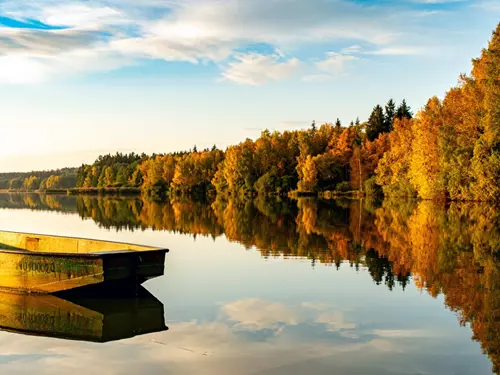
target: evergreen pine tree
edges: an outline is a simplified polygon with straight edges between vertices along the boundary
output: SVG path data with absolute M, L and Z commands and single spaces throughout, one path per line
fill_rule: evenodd
M 380 105 L 374 106 L 374 108 L 369 118 L 366 128 L 366 133 L 369 140 L 373 141 L 377 138 L 380 133 L 384 132 L 384 128 L 385 120 L 384 116 L 383 109 Z
M 411 119 L 413 116 L 413 112 L 412 114 L 410 106 L 408 106 L 405 99 L 404 98 L 401 104 L 398 108 L 396 112 L 396 116 L 398 119 L 402 119 L 404 118 Z
M 386 132 L 388 132 L 392 131 L 393 127 L 393 122 L 395 118 L 396 114 L 396 109 L 394 100 L 391 98 L 387 103 L 385 106 L 385 118 L 384 116 L 385 121 L 385 125 L 384 127 Z

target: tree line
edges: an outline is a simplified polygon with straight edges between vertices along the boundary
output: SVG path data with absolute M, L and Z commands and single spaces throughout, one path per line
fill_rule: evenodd
M 76 181 L 78 188 L 136 187 L 145 193 L 160 196 L 168 194 L 214 194 L 223 195 L 284 194 L 294 191 L 310 194 L 327 191 L 358 191 L 368 194 L 376 194 L 382 191 L 387 195 L 449 200 L 500 200 L 500 57 L 500 23 L 487 47 L 473 63 L 471 75 L 461 75 L 458 85 L 447 92 L 443 100 L 434 97 L 414 116 L 405 99 L 399 106 L 391 99 L 384 105 L 375 106 L 368 120 L 362 123 L 358 119 L 343 127 L 339 119 L 333 124 L 324 124 L 318 127 L 313 123 L 309 129 L 279 132 L 263 131 L 257 140 L 248 139 L 223 151 L 216 148 L 199 150 L 195 147 L 187 152 L 153 155 L 121 154 L 101 156 L 93 165 L 83 165 L 79 168 Z
M 53 189 L 67 189 L 76 186 L 77 168 L 63 168 L 63 169 L 43 171 L 35 171 L 23 173 L 22 172 L 6 173 L 0 173 L 0 190 L 33 191 L 43 191 Z

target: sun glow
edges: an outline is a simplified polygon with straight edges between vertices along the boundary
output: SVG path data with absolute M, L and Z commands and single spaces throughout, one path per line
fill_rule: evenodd
M 47 72 L 46 67 L 40 62 L 29 58 L 14 56 L 4 56 L 0 58 L 0 83 L 13 84 L 24 84 L 37 83 L 43 81 Z

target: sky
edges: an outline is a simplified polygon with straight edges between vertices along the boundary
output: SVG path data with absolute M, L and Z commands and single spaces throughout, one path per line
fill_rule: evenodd
M 223 149 L 247 138 L 256 138 L 263 129 L 278 130 L 305 128 L 314 120 L 318 123 L 333 122 L 338 118 L 345 124 L 358 117 L 365 121 L 373 107 L 392 98 L 399 102 L 404 98 L 416 112 L 432 95 L 442 97 L 449 88 L 457 84 L 459 74 L 471 71 L 471 61 L 485 47 L 500 18 L 500 1 L 486 0 L 99 0 L 0 0 L 0 172 L 48 169 L 91 163 L 100 154 L 117 151 L 159 153 L 216 146 Z

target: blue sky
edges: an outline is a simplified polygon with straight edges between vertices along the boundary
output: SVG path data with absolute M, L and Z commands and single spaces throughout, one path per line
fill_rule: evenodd
M 222 148 L 247 138 L 254 138 L 264 129 L 278 130 L 305 127 L 313 120 L 319 123 L 340 118 L 345 124 L 358 116 L 364 121 L 375 104 L 404 98 L 417 110 L 433 95 L 441 96 L 456 83 L 459 74 L 469 72 L 471 58 L 478 56 L 500 19 L 500 2 L 487 0 L 356 0 L 108 0 L 104 1 L 40 0 L 0 0 L 0 109 L 2 132 L 0 140 L 0 171 L 44 169 L 90 162 L 100 153 L 122 151 L 166 152 L 216 144 Z

